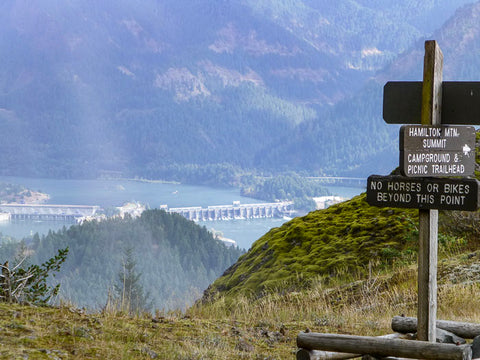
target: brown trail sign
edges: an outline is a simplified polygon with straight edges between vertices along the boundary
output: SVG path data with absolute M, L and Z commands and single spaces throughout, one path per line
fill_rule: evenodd
M 472 211 L 476 211 L 479 206 L 479 182 L 475 179 L 454 179 L 432 178 L 417 178 L 398 176 L 386 176 L 370 175 L 367 181 L 367 201 L 370 205 L 382 207 L 414 208 L 421 209 L 455 210 Z
M 474 126 L 434 126 L 412 125 L 403 125 L 400 130 L 400 170 L 404 176 L 430 177 L 435 176 L 469 176 L 474 174 L 475 164 L 475 144 L 476 136 Z

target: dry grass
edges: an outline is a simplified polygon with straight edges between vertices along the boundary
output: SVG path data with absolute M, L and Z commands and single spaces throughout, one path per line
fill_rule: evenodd
M 307 328 L 316 332 L 368 335 L 380 335 L 390 333 L 390 324 L 392 317 L 397 315 L 416 316 L 416 266 L 403 266 L 390 273 L 374 274 L 368 279 L 359 279 L 348 284 L 326 285 L 325 281 L 319 281 L 317 286 L 307 291 L 268 295 L 254 301 L 240 296 L 234 304 L 221 299 L 211 304 L 194 306 L 186 312 L 159 313 L 154 316 L 147 314 L 132 316 L 113 311 L 91 314 L 65 305 L 58 308 L 42 308 L 0 304 L 0 359 L 170 359 L 189 360 L 212 359 L 294 359 L 296 348 L 296 335 Z M 439 318 L 460 321 L 480 322 L 480 285 L 476 282 L 456 284 L 441 280 L 439 286 Z M 457 257 L 447 262 L 443 261 L 441 272 L 442 276 L 456 267 L 469 265 L 465 260 Z M 473 263 L 478 257 L 471 257 Z

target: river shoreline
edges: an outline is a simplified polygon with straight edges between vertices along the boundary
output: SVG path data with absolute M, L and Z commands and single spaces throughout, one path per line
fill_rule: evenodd
M 51 195 L 39 191 L 35 191 L 25 187 L 21 184 L 3 184 L 4 189 L 3 190 L 0 197 L 0 204 L 26 204 L 31 205 L 40 204 L 44 204 L 49 201 Z M 15 188 L 17 187 L 21 187 L 21 191 L 12 191 L 9 187 Z
M 197 206 L 204 207 L 231 204 L 235 201 L 247 204 L 264 202 L 239 195 L 239 190 L 234 188 L 214 188 L 206 186 L 197 186 L 174 183 L 137 181 L 139 179 L 127 180 L 112 179 L 108 180 L 75 180 L 67 179 L 61 180 L 37 178 L 5 177 L 0 177 L 0 182 L 21 184 L 30 189 L 40 189 L 41 192 L 49 195 L 46 204 L 97 205 L 106 210 L 118 207 L 130 202 L 136 202 L 147 205 L 151 209 L 162 208 L 165 204 L 169 207 L 182 207 Z M 274 227 L 280 226 L 288 219 L 278 218 L 270 218 L 266 219 L 254 219 L 222 221 L 198 222 L 199 226 L 212 227 L 222 232 L 224 237 L 235 240 L 240 248 L 248 249 L 257 239 Z M 60 222 L 48 222 L 18 221 L 14 223 L 0 223 L 0 233 L 19 239 L 32 236 L 38 232 L 40 236 L 51 231 L 56 231 L 70 225 Z M 355 196 L 365 190 L 357 187 L 328 186 L 332 194 L 348 198 Z

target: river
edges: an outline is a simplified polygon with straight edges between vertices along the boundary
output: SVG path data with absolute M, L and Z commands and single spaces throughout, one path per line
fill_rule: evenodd
M 96 205 L 106 208 L 120 206 L 127 202 L 136 201 L 147 205 L 151 208 L 157 208 L 161 205 L 172 207 L 203 206 L 232 204 L 234 200 L 245 204 L 250 203 L 258 203 L 263 201 L 241 196 L 238 189 L 222 189 L 200 186 L 158 182 L 149 182 L 129 180 L 69 180 L 47 179 L 12 177 L 0 177 L 0 181 L 10 183 L 17 183 L 30 189 L 50 194 L 49 204 Z M 270 229 L 281 225 L 287 220 L 281 219 L 256 219 L 254 220 L 239 220 L 200 222 L 199 224 L 223 233 L 224 237 L 235 240 L 238 246 L 245 249 L 250 248 L 251 244 Z M 34 233 L 45 234 L 50 230 L 54 231 L 72 225 L 64 222 L 39 221 L 0 222 L 0 233 L 19 239 L 33 235 Z M 360 194 L 364 189 L 357 187 L 326 186 L 332 194 L 348 198 Z

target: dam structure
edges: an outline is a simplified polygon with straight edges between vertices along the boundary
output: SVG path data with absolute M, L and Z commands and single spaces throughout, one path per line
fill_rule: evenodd
M 0 204 L 0 212 L 10 214 L 10 220 L 17 220 L 66 221 L 73 222 L 85 217 L 94 216 L 95 214 L 100 208 L 99 206 L 79 205 L 64 205 L 42 204 Z
M 197 221 L 215 221 L 222 220 L 245 219 L 271 218 L 276 217 L 290 216 L 294 213 L 293 202 L 291 201 L 287 201 L 271 203 L 241 204 L 236 200 L 232 205 L 226 205 L 208 206 L 207 208 L 197 207 L 189 207 L 169 208 L 165 206 L 161 208 L 170 213 L 177 213 L 190 220 Z

